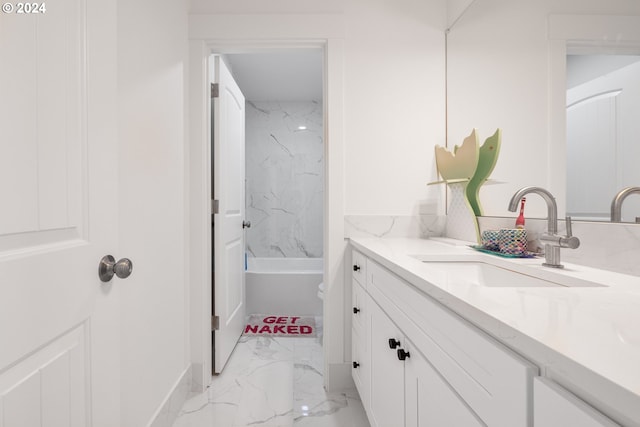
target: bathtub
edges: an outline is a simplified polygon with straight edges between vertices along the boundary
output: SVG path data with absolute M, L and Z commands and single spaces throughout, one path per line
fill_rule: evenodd
M 317 297 L 318 285 L 323 281 L 323 258 L 261 258 L 249 257 L 247 261 L 246 282 L 246 314 L 306 315 L 321 316 L 323 309 L 323 302 Z

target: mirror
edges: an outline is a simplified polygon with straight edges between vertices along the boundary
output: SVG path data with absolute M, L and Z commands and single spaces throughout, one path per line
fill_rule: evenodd
M 578 220 L 601 221 L 610 221 L 613 195 L 623 188 L 640 186 L 640 168 L 638 164 L 640 157 L 640 122 L 637 115 L 640 110 L 640 55 L 590 54 L 568 54 L 567 59 L 567 104 L 566 115 L 567 137 L 567 214 Z M 640 215 L 640 197 L 630 197 L 622 204 L 622 222 L 635 222 L 635 217 Z
M 472 128 L 477 128 L 482 141 L 498 128 L 503 130 L 501 153 L 492 177 L 499 185 L 484 185 L 480 195 L 486 216 L 515 216 L 506 209 L 510 198 L 520 187 L 534 185 L 548 189 L 556 198 L 560 218 L 568 214 L 587 220 L 608 220 L 611 201 L 618 190 L 617 186 L 640 185 L 640 178 L 632 178 L 619 166 L 608 163 L 599 168 L 622 178 L 597 191 L 603 194 L 596 203 L 593 196 L 594 164 L 605 163 L 601 156 L 592 152 L 588 154 L 583 134 L 588 131 L 572 122 L 567 129 L 567 55 L 581 55 L 583 60 L 594 54 L 640 55 L 640 2 L 613 0 L 606 2 L 582 2 L 578 0 L 510 2 L 495 0 L 475 0 L 447 32 L 447 130 L 449 147 L 460 143 Z M 546 218 L 546 206 L 539 197 L 528 197 L 524 216 Z M 624 202 L 623 221 L 632 222 L 640 213 L 640 196 L 632 195 Z M 618 161 L 640 157 L 633 152 L 617 152 Z M 573 141 L 580 140 L 578 147 L 567 143 L 568 130 Z M 588 157 L 592 159 L 591 167 L 578 163 Z

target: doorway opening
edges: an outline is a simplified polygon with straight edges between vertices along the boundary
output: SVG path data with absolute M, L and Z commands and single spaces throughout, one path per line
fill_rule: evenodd
M 323 294 L 325 146 L 324 140 L 325 132 L 323 89 L 323 48 L 315 47 L 259 50 L 239 53 L 226 53 L 220 57 L 229 70 L 245 98 L 244 194 L 244 227 L 243 292 L 245 315 L 310 316 L 316 319 L 317 330 L 321 332 L 323 305 Z M 215 307 L 216 287 L 212 279 L 212 308 Z M 215 331 L 212 331 L 212 354 L 215 361 Z M 306 330 L 291 328 L 294 334 Z M 214 254 L 213 260 L 214 278 L 216 258 Z M 214 241 L 216 232 L 214 227 L 212 236 Z

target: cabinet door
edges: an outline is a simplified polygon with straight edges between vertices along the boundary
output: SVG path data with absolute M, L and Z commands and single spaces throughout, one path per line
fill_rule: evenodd
M 469 427 L 481 427 L 485 425 L 441 376 L 411 342 L 407 342 L 405 347 L 411 356 L 405 360 L 405 388 L 406 410 L 406 427 L 414 427 L 460 426 Z
M 404 426 L 404 363 L 398 359 L 397 351 L 404 343 L 404 337 L 399 330 L 376 303 L 369 299 L 368 304 L 370 315 L 370 349 L 371 361 L 370 380 L 371 384 L 370 395 L 370 405 L 369 420 L 374 427 Z M 392 350 L 389 345 L 389 339 L 400 341 L 400 346 Z
M 353 280 L 352 285 L 352 360 L 353 366 L 352 373 L 353 379 L 361 398 L 364 407 L 367 412 L 369 411 L 370 370 L 371 366 L 368 336 L 369 326 L 368 321 L 367 294 L 357 281 Z
M 592 427 L 620 427 L 618 425 L 591 406 L 549 379 L 539 377 L 534 379 L 534 427 L 565 427 L 569 426 Z
M 362 335 L 358 330 L 352 328 L 352 376 L 362 402 L 365 411 L 369 412 L 369 401 L 370 383 L 369 378 L 371 365 L 369 352 L 366 346 L 366 337 Z

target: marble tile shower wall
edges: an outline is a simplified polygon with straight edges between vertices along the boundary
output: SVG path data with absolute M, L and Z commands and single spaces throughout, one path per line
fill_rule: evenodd
M 246 234 L 248 256 L 263 257 L 323 257 L 323 201 L 324 161 L 322 104 L 318 101 L 300 102 L 248 101 L 246 107 L 246 217 L 253 224 Z

